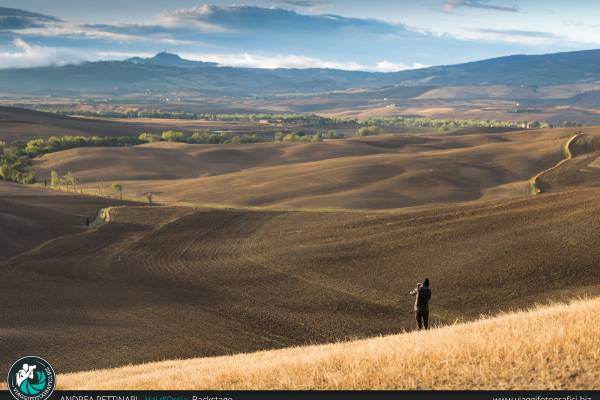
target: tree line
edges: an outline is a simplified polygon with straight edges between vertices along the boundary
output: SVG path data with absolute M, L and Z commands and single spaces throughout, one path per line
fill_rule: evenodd
M 30 184 L 35 183 L 35 175 L 32 173 L 27 171 L 27 168 L 32 164 L 31 157 L 27 155 L 23 148 L 15 146 L 6 146 L 5 142 L 0 142 L 0 178 L 4 180 L 25 184 Z
M 207 130 L 198 131 L 191 134 L 170 130 L 157 134 L 146 132 L 136 136 L 103 137 L 97 136 L 55 136 L 45 139 L 34 139 L 26 142 L 16 141 L 8 145 L 0 140 L 0 179 L 22 183 L 35 183 L 35 175 L 28 170 L 34 158 L 50 153 L 80 147 L 112 147 L 129 146 L 160 141 L 178 142 L 196 144 L 237 144 L 256 143 L 268 141 L 256 134 L 235 134 L 231 132 L 214 132 Z M 432 128 L 441 132 L 463 128 L 547 128 L 552 126 L 544 121 L 509 121 L 464 119 L 439 119 L 416 116 L 373 117 L 363 120 L 348 118 L 326 118 L 311 114 L 227 114 L 145 111 L 129 111 L 121 113 L 90 111 L 64 110 L 57 113 L 97 116 L 116 116 L 132 118 L 146 117 L 163 118 L 205 119 L 223 121 L 260 121 L 264 119 L 309 124 L 324 125 L 332 123 L 354 124 L 358 127 L 355 136 L 366 136 L 382 134 L 385 128 Z M 322 130 L 312 134 L 300 131 L 276 132 L 273 136 L 274 142 L 317 142 L 327 139 L 342 139 L 344 135 L 333 130 Z
M 0 142 L 0 178 L 4 180 L 9 181 L 26 184 L 31 184 L 36 182 L 36 178 L 34 172 L 28 171 L 28 167 L 32 165 L 34 158 L 50 153 L 80 147 L 115 147 L 130 146 L 144 143 L 134 136 L 104 137 L 95 136 L 89 137 L 65 135 L 67 136 L 53 136 L 46 139 L 34 139 L 27 141 L 14 141 L 8 147 L 5 142 Z
M 193 144 L 245 144 L 265 142 L 266 140 L 260 137 L 256 134 L 243 134 L 241 135 L 230 132 L 212 132 L 208 130 L 198 131 L 191 134 L 170 130 L 162 132 L 160 135 L 147 132 L 140 134 L 137 139 L 143 143 L 149 143 L 162 141 L 177 142 Z
M 318 131 L 314 134 L 308 134 L 304 132 L 300 131 L 294 131 L 287 133 L 279 131 L 274 134 L 273 141 L 276 142 L 320 142 L 326 139 L 343 139 L 344 135 L 333 130 L 327 130 L 325 131 Z
M 507 128 L 548 128 L 553 126 L 549 123 L 537 120 L 502 121 L 498 120 L 435 118 L 429 118 L 417 115 L 405 115 L 385 117 L 373 117 L 366 119 L 359 119 L 348 117 L 325 117 L 314 114 L 280 113 L 231 113 L 183 112 L 150 110 L 104 111 L 76 110 L 54 110 L 53 112 L 62 115 L 76 115 L 94 117 L 123 118 L 148 118 L 202 120 L 229 122 L 259 122 L 263 121 L 299 124 L 310 126 L 322 126 L 336 124 L 353 124 L 367 126 L 415 128 L 434 128 L 441 131 L 446 131 L 454 129 L 475 127 L 484 128 L 502 127 Z
M 148 133 L 142 133 L 138 137 L 132 136 L 105 137 L 95 136 L 88 137 L 67 135 L 33 139 L 28 141 L 15 141 L 8 145 L 0 140 L 0 179 L 25 184 L 32 184 L 36 182 L 35 174 L 27 169 L 33 164 L 33 159 L 50 153 L 81 147 L 120 147 L 138 145 L 158 141 L 167 141 L 197 144 L 223 144 L 228 143 L 235 144 L 256 143 L 266 141 L 255 134 L 246 135 L 238 135 L 227 132 L 216 133 L 208 131 L 195 132 L 191 135 L 175 131 L 166 131 L 159 135 Z M 71 179 L 71 174 L 61 178 L 51 176 L 51 185 L 68 185 L 75 184 Z
M 164 132 L 160 135 L 147 132 L 141 134 L 137 137 L 141 142 L 148 143 L 163 141 L 187 143 L 192 144 L 245 144 L 258 143 L 270 141 L 255 134 L 235 134 L 231 132 L 212 132 L 208 130 L 193 132 L 192 135 L 181 132 L 170 130 Z M 333 130 L 322 130 L 313 134 L 309 134 L 302 131 L 293 131 L 289 132 L 279 131 L 273 134 L 273 142 L 317 142 L 326 139 L 343 139 L 344 135 Z
M 117 147 L 130 146 L 145 143 L 133 136 L 106 137 L 94 136 L 89 137 L 83 136 L 73 136 L 67 135 L 58 137 L 54 136 L 44 139 L 34 139 L 25 143 L 24 150 L 27 154 L 33 158 L 49 153 L 75 148 L 86 147 Z
M 72 191 L 77 192 L 79 180 L 71 171 L 62 176 L 58 174 L 56 170 L 52 170 L 51 172 L 49 185 L 54 188 L 66 187 L 66 191 Z M 115 194 L 118 194 L 119 199 L 123 200 L 123 194 L 124 188 L 122 184 L 118 183 L 113 183 L 110 187 Z M 153 203 L 153 194 L 146 192 L 145 197 L 148 203 Z M 98 189 L 98 195 L 102 197 L 103 196 L 102 183 L 97 181 Z M 48 183 L 45 178 L 44 182 L 45 187 Z M 83 193 L 83 189 L 79 188 L 81 193 Z
M 315 114 L 279 113 L 228 113 L 184 112 L 149 110 L 106 111 L 100 111 L 80 110 L 74 109 L 68 110 L 63 109 L 51 111 L 57 114 L 66 116 L 70 115 L 92 117 L 117 118 L 146 118 L 169 119 L 201 120 L 227 122 L 256 122 L 267 121 L 271 123 L 287 123 L 309 125 L 323 125 L 335 123 L 342 121 L 346 122 L 346 119 L 332 118 L 322 117 Z
M 538 128 L 550 128 L 553 126 L 546 122 L 534 120 L 534 121 L 523 120 L 517 121 L 484 120 L 472 119 L 444 119 L 428 118 L 417 116 L 391 116 L 389 117 L 371 117 L 365 120 L 356 121 L 359 125 L 386 127 L 419 128 L 433 128 L 439 131 L 449 131 L 454 129 L 467 128 L 521 128 L 525 129 Z

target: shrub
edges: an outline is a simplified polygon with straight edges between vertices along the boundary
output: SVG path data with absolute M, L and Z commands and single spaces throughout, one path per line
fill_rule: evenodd
M 141 141 L 149 143 L 161 141 L 162 140 L 161 136 L 152 133 L 148 133 L 146 132 L 139 135 L 138 138 Z
M 170 131 L 166 131 L 162 132 L 162 140 L 174 142 L 180 142 L 184 141 L 184 134 L 181 132 L 174 131 L 172 130 L 168 130 Z
M 374 125 L 373 125 L 366 127 L 362 127 L 357 130 L 356 135 L 361 137 L 365 136 L 378 135 L 382 133 L 383 133 L 383 129 L 381 127 Z

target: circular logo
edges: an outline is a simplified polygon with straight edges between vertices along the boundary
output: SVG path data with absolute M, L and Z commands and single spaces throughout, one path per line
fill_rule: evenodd
M 13 364 L 9 371 L 7 382 L 10 393 L 16 400 L 45 400 L 49 398 L 54 391 L 56 382 L 54 369 L 47 361 L 39 357 L 33 356 L 28 356 L 20 359 Z

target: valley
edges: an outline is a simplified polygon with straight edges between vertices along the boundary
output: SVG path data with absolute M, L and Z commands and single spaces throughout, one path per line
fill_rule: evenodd
M 3 219 L 19 228 L 3 229 L 10 250 L 0 263 L 3 274 L 1 289 L 8 299 L 1 307 L 11 325 L 4 327 L 1 351 L 7 361 L 43 346 L 46 355 L 63 372 L 171 359 L 216 356 L 398 333 L 413 329 L 410 289 L 425 275 L 433 280 L 435 293 L 432 325 L 441 326 L 507 310 L 524 309 L 539 303 L 600 294 L 600 280 L 596 260 L 599 189 L 592 184 L 551 190 L 536 197 L 529 194 L 528 179 L 540 168 L 548 168 L 564 157 L 563 148 L 572 133 L 568 128 L 509 132 L 424 136 L 392 135 L 311 143 L 228 145 L 198 145 L 163 143 L 111 149 L 96 148 L 74 149 L 45 155 L 33 166 L 40 171 L 45 162 L 62 172 L 66 168 L 81 176 L 83 189 L 98 173 L 103 182 L 122 182 L 126 196 L 151 189 L 157 195 L 153 204 L 100 197 L 83 194 L 1 182 Z M 575 157 L 552 173 L 570 180 L 572 166 L 595 153 L 596 128 L 583 128 L 582 141 L 571 144 Z M 23 311 L 18 306 L 21 291 L 40 293 L 36 307 Z M 101 208 L 104 220 L 86 229 L 84 216 L 94 217 Z M 442 171 L 463 171 L 467 175 L 455 180 Z M 247 200 L 260 191 L 262 201 Z M 414 177 L 401 184 L 405 172 Z M 460 181 L 453 196 L 450 187 Z M 351 186 L 339 186 L 345 179 Z

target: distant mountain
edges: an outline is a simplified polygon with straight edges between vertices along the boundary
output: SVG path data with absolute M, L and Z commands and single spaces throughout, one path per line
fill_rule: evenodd
M 578 83 L 586 83 L 600 80 L 600 50 L 584 50 L 586 51 L 567 52 L 539 55 L 515 55 L 461 64 L 446 66 L 439 66 L 395 73 L 399 81 L 405 84 L 419 84 L 423 83 L 446 86 L 451 85 L 491 85 L 495 84 L 537 86 L 543 86 Z
M 115 96 L 134 93 L 158 92 L 165 94 L 178 92 L 241 96 L 326 92 L 356 88 L 407 87 L 425 87 L 499 85 L 537 87 L 595 82 L 600 80 L 600 50 L 583 51 L 540 55 L 517 55 L 455 65 L 441 66 L 390 73 L 376 73 L 327 69 L 268 69 L 221 67 L 214 63 L 185 60 L 177 55 L 164 52 L 150 58 L 135 57 L 122 61 L 101 61 L 69 66 L 0 70 L 0 94 L 44 94 L 65 95 L 106 94 Z
M 217 67 L 218 63 L 186 60 L 177 55 L 166 52 L 161 52 L 150 58 L 132 57 L 124 61 L 136 64 L 155 65 L 159 66 L 183 68 L 189 68 L 191 69 L 196 68 Z
M 320 69 L 268 69 L 221 67 L 216 64 L 186 60 L 170 53 L 160 53 L 151 58 L 132 58 L 121 61 L 108 61 L 88 62 L 76 65 L 0 70 L 0 94 L 27 94 L 80 95 L 91 94 L 120 95 L 138 93 L 158 92 L 162 94 L 177 92 L 195 92 L 207 95 L 230 95 L 241 96 L 286 93 L 299 93 L 331 91 L 363 86 L 374 87 L 383 85 L 385 74 L 372 74 L 367 72 Z

